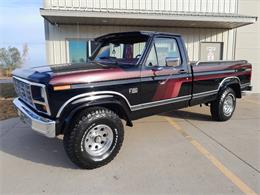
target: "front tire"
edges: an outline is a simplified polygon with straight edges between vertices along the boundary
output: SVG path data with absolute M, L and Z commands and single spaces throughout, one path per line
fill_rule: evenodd
M 226 88 L 226 89 L 220 92 L 216 100 L 212 102 L 211 103 L 210 112 L 211 110 L 212 119 L 218 121 L 225 121 L 229 120 L 232 116 L 235 110 L 236 104 L 236 95 L 233 89 L 229 88 Z
M 69 130 L 65 132 L 63 141 L 65 150 L 69 157 L 71 161 L 81 168 L 86 169 L 92 169 L 97 168 L 103 166 L 112 161 L 119 151 L 123 142 L 124 136 L 124 130 L 123 125 L 120 118 L 112 111 L 108 109 L 101 107 L 94 107 L 84 110 L 80 113 L 73 119 L 72 124 Z

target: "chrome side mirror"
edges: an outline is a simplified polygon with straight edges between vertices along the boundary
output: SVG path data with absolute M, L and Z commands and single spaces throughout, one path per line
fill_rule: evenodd
M 180 65 L 180 61 L 181 62 L 179 57 L 166 57 L 165 62 L 166 60 L 166 66 L 171 67 L 176 67 Z

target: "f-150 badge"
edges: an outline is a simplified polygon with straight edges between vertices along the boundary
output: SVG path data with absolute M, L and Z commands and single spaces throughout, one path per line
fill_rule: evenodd
M 134 94 L 138 93 L 138 88 L 129 88 L 129 94 Z

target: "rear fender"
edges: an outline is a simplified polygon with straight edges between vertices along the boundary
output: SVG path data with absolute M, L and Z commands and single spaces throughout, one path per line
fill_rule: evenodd
M 228 87 L 232 88 L 236 94 L 237 99 L 242 97 L 241 92 L 241 83 L 239 78 L 234 76 L 235 77 L 228 77 L 222 80 L 219 86 L 218 93 L 219 95 L 220 93 L 220 92 L 224 90 Z

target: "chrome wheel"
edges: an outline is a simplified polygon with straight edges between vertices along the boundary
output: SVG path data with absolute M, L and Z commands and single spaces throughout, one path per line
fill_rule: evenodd
M 92 156 L 96 156 L 95 157 L 104 155 L 110 148 L 113 142 L 113 139 L 114 137 L 112 129 L 108 126 L 103 124 L 99 125 L 97 125 L 90 129 L 85 137 L 84 142 L 85 149 L 87 153 L 88 153 Z
M 223 111 L 224 115 L 229 116 L 233 113 L 234 109 L 234 99 L 235 99 L 233 95 L 232 94 L 228 94 L 225 99 L 223 103 Z

